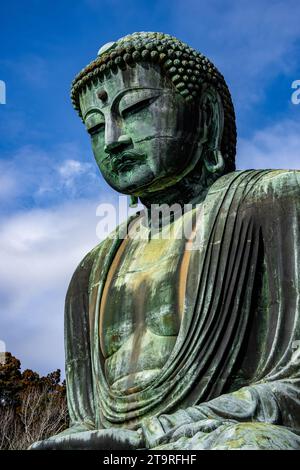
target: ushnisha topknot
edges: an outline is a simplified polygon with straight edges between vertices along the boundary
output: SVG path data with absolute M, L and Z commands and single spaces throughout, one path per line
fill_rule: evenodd
M 162 73 L 171 79 L 175 88 L 188 102 L 192 102 L 201 95 L 202 84 L 207 83 L 214 87 L 219 93 L 224 109 L 224 126 L 221 147 L 222 154 L 228 171 L 234 171 L 235 167 L 236 141 L 236 133 L 235 114 L 230 93 L 223 76 L 211 62 L 205 56 L 178 39 L 167 34 L 154 32 L 137 32 L 121 38 L 115 42 L 110 42 L 101 47 L 96 58 L 76 76 L 72 83 L 71 94 L 72 105 L 82 118 L 79 100 L 80 93 L 84 92 L 93 85 L 97 85 L 120 69 L 124 70 L 128 67 L 133 67 L 139 62 L 148 62 L 160 64 Z

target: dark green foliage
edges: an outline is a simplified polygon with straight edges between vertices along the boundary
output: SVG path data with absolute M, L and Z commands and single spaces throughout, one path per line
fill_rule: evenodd
M 2 364 L 0 364 L 0 406 L 14 405 L 17 404 L 19 394 L 22 388 L 22 375 L 20 369 L 21 365 L 20 361 L 13 356 L 8 352 L 5 356 L 5 362 Z
M 66 389 L 65 382 L 61 382 L 61 372 L 59 368 L 45 376 L 40 377 L 38 373 L 28 369 L 21 372 L 21 362 L 9 352 L 5 354 L 5 361 L 0 364 L 0 449 L 24 449 L 28 448 L 30 444 L 38 440 L 44 439 L 64 429 L 68 426 L 68 420 L 66 400 Z

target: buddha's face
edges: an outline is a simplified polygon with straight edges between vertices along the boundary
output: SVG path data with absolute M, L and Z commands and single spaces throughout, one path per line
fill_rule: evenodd
M 80 95 L 80 106 L 84 122 L 91 137 L 94 156 L 102 174 L 109 185 L 121 193 L 143 195 L 173 185 L 193 168 L 201 153 L 199 138 L 199 113 L 195 111 L 194 105 L 187 103 L 175 89 L 169 79 L 161 75 L 159 66 L 147 64 L 138 64 L 134 67 L 117 72 L 100 84 L 89 89 Z

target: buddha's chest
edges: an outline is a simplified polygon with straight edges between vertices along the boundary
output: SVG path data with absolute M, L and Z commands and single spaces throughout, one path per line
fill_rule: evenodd
M 176 337 L 178 333 L 184 308 L 184 301 L 186 278 L 186 240 L 184 236 L 177 238 L 173 236 L 148 239 L 141 237 L 128 238 L 123 241 L 110 268 L 104 289 L 100 309 L 100 343 L 103 356 L 107 358 L 113 355 L 125 344 L 139 338 L 140 343 L 150 336 L 154 343 L 158 337 L 164 342 L 164 338 Z

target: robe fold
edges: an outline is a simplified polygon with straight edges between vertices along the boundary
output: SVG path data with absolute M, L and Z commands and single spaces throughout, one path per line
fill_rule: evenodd
M 131 217 L 85 257 L 73 275 L 66 298 L 65 323 L 66 372 L 68 405 L 72 425 L 84 429 L 95 429 L 121 427 L 135 429 L 142 426 L 148 440 L 149 447 L 156 445 L 162 436 L 181 426 L 193 423 L 205 418 L 233 420 L 239 422 L 258 422 L 287 427 L 297 434 L 300 430 L 300 281 L 300 243 L 299 232 L 300 210 L 300 171 L 258 171 L 250 170 L 231 173 L 220 178 L 212 185 L 204 201 L 198 205 L 195 235 L 192 241 L 183 317 L 176 343 L 159 375 L 143 389 L 133 393 L 123 394 L 112 391 L 106 380 L 99 338 L 99 316 L 101 297 L 108 271 L 130 225 L 140 214 Z

